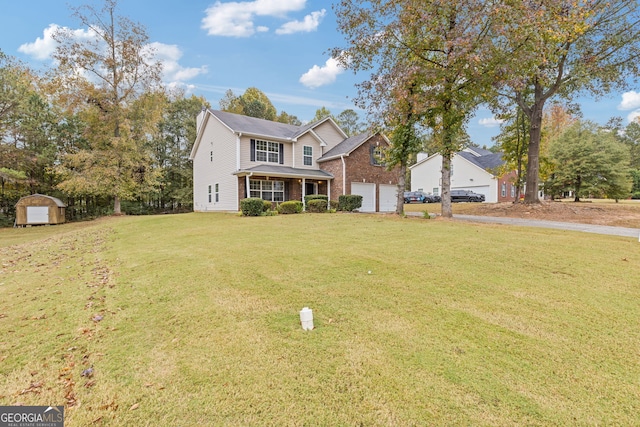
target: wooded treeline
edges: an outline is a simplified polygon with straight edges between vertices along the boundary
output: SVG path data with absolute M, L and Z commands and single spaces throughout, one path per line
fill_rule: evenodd
M 196 115 L 207 103 L 203 98 L 157 89 L 140 92 L 137 96 L 119 107 L 119 137 L 113 137 L 113 121 L 109 118 L 110 108 L 93 85 L 87 88 L 77 87 L 73 99 L 59 88 L 59 75 L 37 75 L 31 70 L 0 52 L 0 222 L 4 225 L 12 225 L 15 204 L 21 196 L 36 193 L 51 195 L 66 202 L 68 219 L 75 220 L 113 213 L 115 196 L 122 198 L 122 211 L 131 214 L 157 212 L 175 212 L 191 210 L 192 201 L 192 166 L 188 158 L 196 133 Z

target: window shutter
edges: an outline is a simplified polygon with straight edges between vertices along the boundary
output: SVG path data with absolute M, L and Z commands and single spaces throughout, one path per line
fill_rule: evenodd
M 375 152 L 375 147 L 374 145 L 370 145 L 370 164 L 372 165 L 376 165 Z
M 288 201 L 290 199 L 289 192 L 290 183 L 289 181 L 285 181 L 284 186 L 284 201 Z
M 284 164 L 284 144 L 280 143 L 279 146 L 279 164 Z
M 256 143 L 255 139 L 251 139 L 250 142 L 251 143 L 250 150 L 250 161 L 255 161 L 255 155 Z

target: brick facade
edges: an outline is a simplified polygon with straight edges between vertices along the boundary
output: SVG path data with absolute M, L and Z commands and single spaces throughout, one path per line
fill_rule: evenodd
M 379 146 L 387 148 L 388 144 L 382 135 L 375 135 L 350 153 L 344 157 L 344 166 L 341 158 L 334 159 L 320 163 L 320 168 L 332 174 L 334 178 L 331 183 L 331 200 L 337 201 L 340 195 L 347 194 L 351 194 L 351 182 L 357 182 L 397 185 L 399 178 L 399 166 L 389 171 L 385 166 L 373 164 L 373 159 L 372 152 L 373 148 Z M 379 210 L 379 203 L 380 197 L 379 190 L 379 186 L 376 186 L 376 210 Z M 343 178 L 343 169 L 346 175 Z

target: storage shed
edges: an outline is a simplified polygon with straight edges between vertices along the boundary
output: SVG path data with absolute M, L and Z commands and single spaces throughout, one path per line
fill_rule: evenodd
M 55 224 L 60 224 L 65 222 L 65 211 L 66 205 L 60 200 L 54 197 L 38 194 L 35 194 L 23 197 L 16 203 L 16 226 Z

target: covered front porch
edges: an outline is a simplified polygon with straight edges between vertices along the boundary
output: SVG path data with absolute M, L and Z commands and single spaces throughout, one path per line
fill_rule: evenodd
M 318 194 L 327 195 L 331 201 L 331 183 L 333 176 L 325 171 L 265 165 L 260 165 L 249 169 L 239 171 L 235 173 L 238 177 L 238 196 L 239 200 L 250 197 L 254 197 L 273 202 L 274 204 L 291 200 L 298 200 L 304 203 L 305 195 Z

